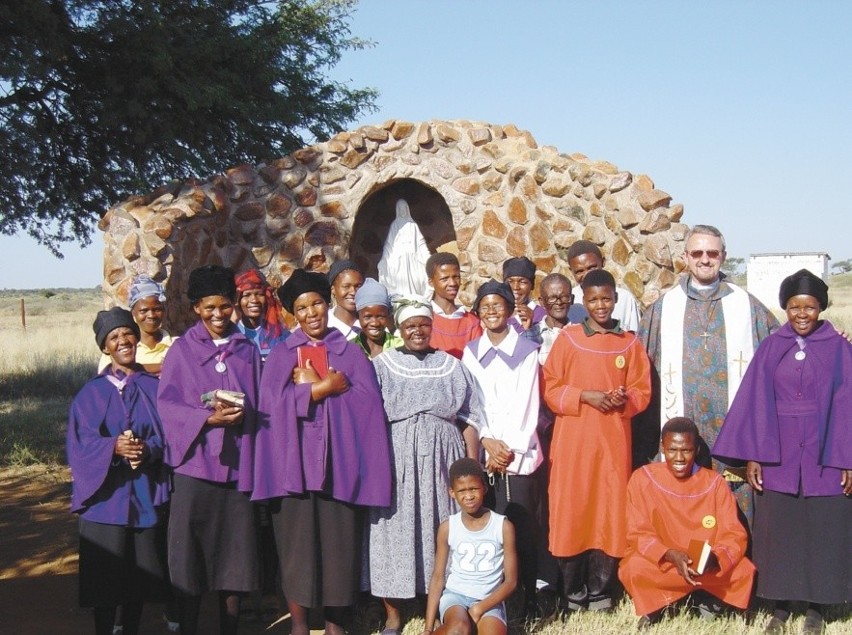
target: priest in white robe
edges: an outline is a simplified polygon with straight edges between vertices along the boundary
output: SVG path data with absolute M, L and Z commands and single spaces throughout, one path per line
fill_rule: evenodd
M 641 463 L 653 458 L 661 425 L 673 417 L 686 416 L 695 421 L 701 434 L 702 456 L 708 457 L 743 375 L 760 342 L 779 326 L 778 320 L 760 301 L 741 288 L 725 279 L 720 270 L 726 256 L 724 238 L 717 228 L 707 225 L 697 225 L 688 233 L 685 245 L 685 258 L 688 270 L 677 286 L 667 292 L 645 312 L 637 335 L 645 346 L 654 367 L 654 401 L 640 420 L 634 421 L 634 462 Z M 728 480 L 743 511 L 750 517 L 751 492 L 738 470 L 715 461 L 713 466 Z

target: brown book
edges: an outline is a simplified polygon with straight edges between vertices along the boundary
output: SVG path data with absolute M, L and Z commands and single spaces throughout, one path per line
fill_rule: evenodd
M 298 364 L 300 368 L 308 368 L 306 363 L 309 359 L 312 366 L 322 380 L 327 376 L 329 367 L 326 347 L 323 345 L 316 346 L 308 345 L 304 345 L 297 348 L 297 352 Z
M 692 562 L 692 567 L 699 575 L 703 574 L 712 550 L 709 541 L 692 539 L 690 541 L 687 553 Z

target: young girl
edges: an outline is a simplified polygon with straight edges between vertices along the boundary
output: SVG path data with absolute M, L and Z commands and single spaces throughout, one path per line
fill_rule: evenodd
M 520 335 L 509 323 L 515 308 L 515 298 L 509 285 L 492 280 L 479 287 L 473 309 L 485 329 L 485 334 L 465 347 L 462 361 L 476 380 L 486 417 L 479 427 L 480 442 L 486 452 L 486 468 L 492 488 L 489 506 L 510 518 L 517 531 L 521 583 L 525 592 L 525 613 L 532 618 L 536 612 L 537 559 L 547 537 L 541 529 L 541 517 L 546 489 L 546 471 L 542 468 L 543 458 L 537 432 L 540 400 L 539 381 L 538 345 Z

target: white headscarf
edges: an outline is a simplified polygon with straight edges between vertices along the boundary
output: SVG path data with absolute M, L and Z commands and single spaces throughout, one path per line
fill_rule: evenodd
M 433 316 L 431 304 L 427 299 L 415 296 L 404 297 L 398 296 L 393 298 L 394 318 L 395 323 L 398 327 L 406 320 L 413 317 L 425 317 L 432 319 Z

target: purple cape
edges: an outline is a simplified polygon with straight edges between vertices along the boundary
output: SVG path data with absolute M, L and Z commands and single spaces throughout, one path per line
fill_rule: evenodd
M 748 368 L 713 448 L 713 454 L 724 460 L 734 459 L 755 461 L 767 464 L 779 464 L 781 459 L 781 448 L 774 388 L 774 373 L 783 356 L 796 346 L 796 334 L 788 323 L 762 342 Z M 831 324 L 826 321 L 806 338 L 806 355 L 814 357 L 826 380 L 818 382 L 819 465 L 841 469 L 852 469 L 852 428 L 848 421 L 852 406 L 852 345 L 836 332 Z
M 155 506 L 163 504 L 169 497 L 165 471 L 162 464 L 163 444 L 163 431 L 156 407 L 157 378 L 142 372 L 129 375 L 122 395 L 107 378 L 109 369 L 87 382 L 75 397 L 70 408 L 66 448 L 73 479 L 71 501 L 71 510 L 94 522 L 150 528 L 156 524 Z M 128 429 L 147 443 L 150 454 L 138 469 L 133 470 L 125 459 L 114 455 L 116 438 Z
M 229 482 L 244 478 L 250 480 L 250 470 L 240 470 L 241 465 L 250 465 L 251 455 L 250 438 L 243 432 L 252 428 L 256 411 L 261 362 L 257 347 L 234 328 L 229 331 L 229 344 L 220 347 L 216 346 L 203 323 L 199 321 L 172 345 L 163 362 L 158 397 L 158 404 L 165 434 L 165 462 L 174 467 L 176 473 L 216 482 Z M 212 411 L 202 403 L 201 395 L 216 389 L 226 389 L 245 393 L 245 412 L 242 424 L 228 427 L 213 427 L 205 424 Z M 226 350 L 224 361 L 227 371 L 221 374 L 215 370 L 217 357 Z
M 254 437 L 254 478 L 252 500 L 261 500 L 305 493 L 306 471 L 316 467 L 304 463 L 300 443 L 301 421 L 324 422 L 329 440 L 327 489 L 336 500 L 366 506 L 388 506 L 391 499 L 391 468 L 388 432 L 381 394 L 372 364 L 357 346 L 347 342 L 338 330 L 330 328 L 322 340 L 327 348 L 329 366 L 344 373 L 350 382 L 350 390 L 315 403 L 310 400 L 310 384 L 295 385 L 292 380 L 293 371 L 297 364 L 297 348 L 309 340 L 302 330 L 297 330 L 285 341 L 274 348 L 265 363 L 261 385 L 259 412 Z

